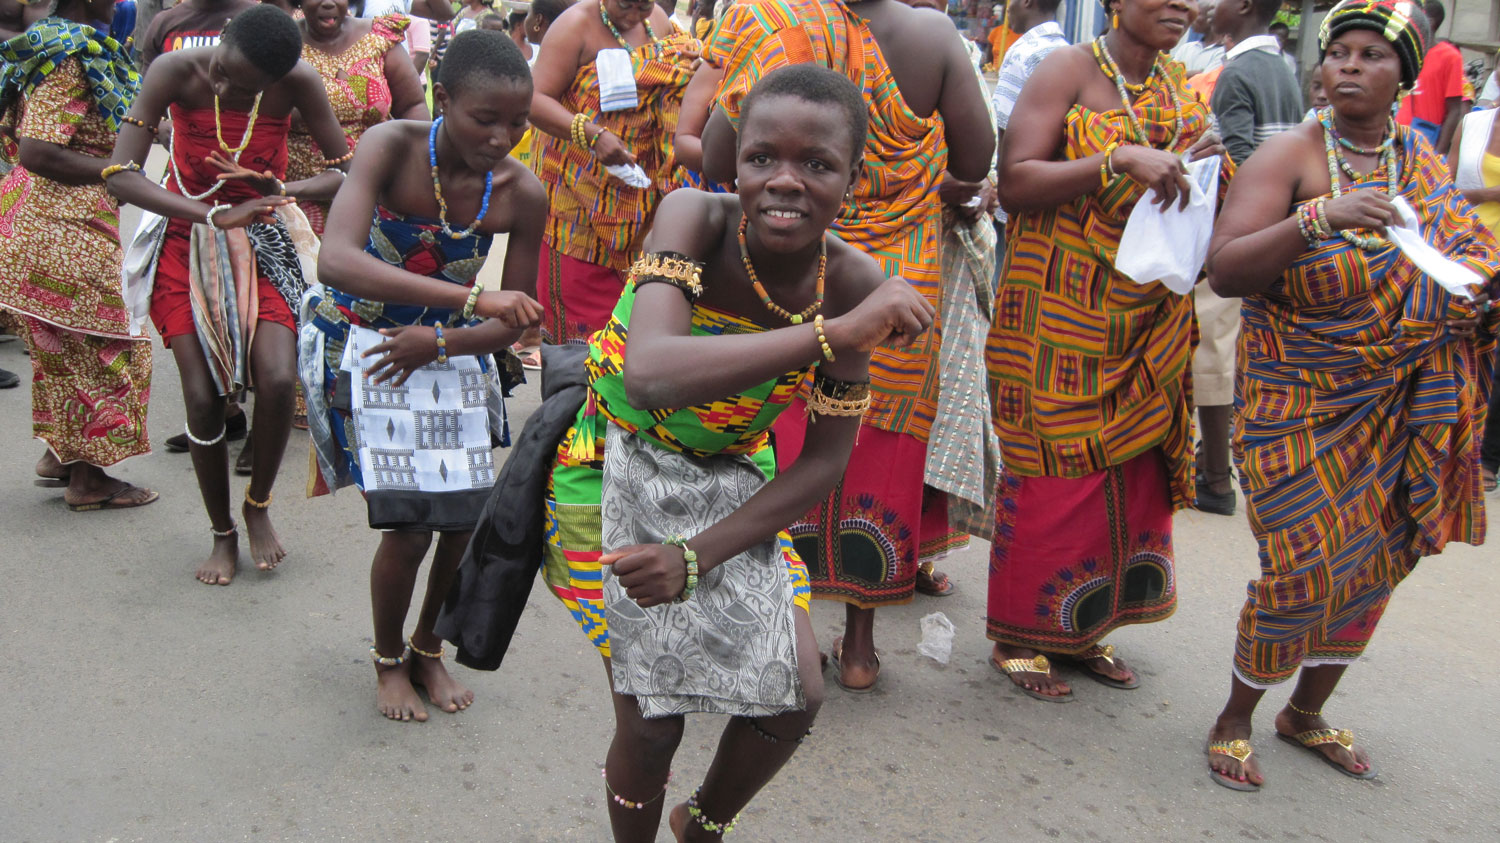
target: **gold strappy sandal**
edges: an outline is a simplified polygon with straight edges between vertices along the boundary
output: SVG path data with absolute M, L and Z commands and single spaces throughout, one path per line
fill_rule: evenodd
M 1319 758 L 1345 775 L 1354 778 L 1368 780 L 1377 776 L 1373 764 L 1362 774 L 1350 770 L 1328 755 L 1320 751 L 1318 747 L 1330 744 L 1337 744 L 1353 755 L 1354 735 L 1353 730 L 1325 728 L 1305 731 L 1293 735 L 1289 735 L 1278 732 L 1278 737 L 1289 744 L 1309 750 Z
M 1242 772 L 1246 769 L 1245 763 L 1254 753 L 1249 741 L 1245 739 L 1236 739 L 1227 741 L 1210 741 L 1207 746 L 1208 755 L 1222 755 L 1232 758 L 1240 763 Z M 1222 774 L 1210 767 L 1209 772 L 1213 781 L 1228 789 L 1245 792 L 1258 792 L 1262 787 L 1249 781 L 1241 781 Z
M 1035 673 L 1050 676 L 1051 664 L 1047 657 L 1041 654 L 1029 659 L 1016 658 L 997 661 L 993 649 L 989 657 L 990 665 L 1010 678 L 1015 673 Z M 1060 695 L 1050 695 L 1028 688 L 1011 678 L 1010 683 L 1019 691 L 1031 697 L 1048 702 L 1057 703 L 1072 703 L 1075 699 L 1073 691 Z

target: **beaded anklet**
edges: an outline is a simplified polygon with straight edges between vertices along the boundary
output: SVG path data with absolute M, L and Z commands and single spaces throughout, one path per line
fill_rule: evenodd
M 405 663 L 408 656 L 408 650 L 404 648 L 401 654 L 396 657 L 387 657 L 380 655 L 376 647 L 372 645 L 370 649 L 371 658 L 373 663 L 379 666 L 386 667 L 396 667 Z
M 787 739 L 776 736 L 764 730 L 755 718 L 747 718 L 745 719 L 752 729 L 760 738 L 769 743 L 791 743 L 799 745 L 804 742 L 805 738 L 811 734 L 812 729 L 808 728 L 802 735 L 794 739 Z
M 211 534 L 217 538 L 228 538 L 237 535 L 238 523 L 232 522 L 230 527 L 222 531 L 214 529 L 211 524 L 210 529 Z
M 1297 706 L 1289 699 L 1287 702 L 1287 707 L 1297 713 L 1307 717 L 1320 717 L 1322 714 L 1321 710 L 1317 711 L 1307 711 Z
M 434 660 L 441 660 L 445 654 L 445 648 L 440 645 L 436 652 L 431 652 L 422 649 L 416 646 L 411 635 L 407 640 L 408 649 L 415 654 Z
M 601 768 L 601 774 L 608 794 L 614 802 L 624 808 L 632 810 L 640 810 L 658 799 L 663 798 L 672 779 L 672 774 L 669 770 L 666 784 L 664 784 L 662 792 L 648 800 L 640 802 L 627 799 L 617 794 L 610 785 L 608 781 L 606 768 Z
M 257 501 L 251 496 L 248 486 L 244 494 L 245 503 L 254 508 L 264 510 L 269 508 L 274 497 L 273 493 L 268 493 L 267 498 L 263 501 Z
M 688 811 L 691 819 L 695 821 L 706 831 L 723 836 L 732 832 L 739 818 L 738 814 L 726 823 L 717 823 L 707 818 L 701 808 L 698 798 L 701 786 L 687 800 Z

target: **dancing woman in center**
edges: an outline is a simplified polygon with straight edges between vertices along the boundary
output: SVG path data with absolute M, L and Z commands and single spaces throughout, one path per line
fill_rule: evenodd
M 616 841 L 654 841 L 685 714 L 703 711 L 732 715 L 703 785 L 670 815 L 676 840 L 714 840 L 730 828 L 736 815 L 795 752 L 823 699 L 819 659 L 809 620 L 807 573 L 785 528 L 830 491 L 843 472 L 868 401 L 869 351 L 879 344 L 909 345 L 932 323 L 933 309 L 904 279 L 887 280 L 874 261 L 827 231 L 860 172 L 868 116 L 859 91 L 843 75 L 802 64 L 767 76 L 747 99 L 737 158 L 739 195 L 682 190 L 668 196 L 611 320 L 589 343 L 587 396 L 557 450 L 547 493 L 545 579 L 610 666 L 617 728 L 603 771 Z M 807 379 L 811 422 L 801 456 L 778 474 L 767 431 Z

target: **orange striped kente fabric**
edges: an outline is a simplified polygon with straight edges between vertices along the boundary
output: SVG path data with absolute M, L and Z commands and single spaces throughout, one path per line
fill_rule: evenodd
M 1165 459 L 1174 508 L 1187 506 L 1194 500 L 1191 453 L 1191 363 L 1196 334 L 1192 297 L 1175 294 L 1157 282 L 1139 285 L 1113 268 L 1124 224 L 1145 189 L 1129 177 L 1117 176 L 1106 186 L 1053 209 L 1012 214 L 1008 233 L 1006 273 L 1002 276 L 986 350 L 994 418 L 1005 468 L 1018 476 L 1085 477 L 1159 447 Z M 1164 70 L 1132 103 L 1153 147 L 1183 153 L 1210 127 L 1210 108 L 1186 86 L 1181 64 L 1164 61 Z M 1100 113 L 1076 104 L 1066 115 L 1065 159 L 1076 160 L 1100 153 L 1110 144 L 1135 142 L 1124 108 Z M 1175 86 L 1183 106 L 1181 137 L 1174 137 L 1174 106 L 1167 85 Z M 1232 176 L 1232 163 L 1225 157 L 1221 186 Z
M 1469 311 L 1394 247 L 1367 253 L 1335 236 L 1304 252 L 1266 293 L 1245 298 L 1239 345 L 1234 445 L 1249 517 L 1258 544 L 1262 576 L 1250 584 L 1239 622 L 1234 670 L 1245 682 L 1262 687 L 1290 678 L 1303 665 L 1348 663 L 1363 653 L 1396 585 L 1412 570 L 1420 557 L 1439 553 L 1449 541 L 1482 544 L 1487 524 L 1477 454 L 1493 377 L 1495 332 L 1500 326 L 1500 310 L 1493 310 L 1474 338 L 1455 336 L 1443 322 Z M 1447 167 L 1418 133 L 1399 127 L 1401 195 L 1413 207 L 1427 242 L 1488 280 L 1500 270 L 1500 247 L 1450 182 Z M 1355 184 L 1360 189 L 1383 189 L 1387 172 L 1382 166 Z
M 704 51 L 704 59 L 726 69 L 717 102 L 737 128 L 744 99 L 760 78 L 778 68 L 813 61 L 846 75 L 863 91 L 871 112 L 863 175 L 854 188 L 854 202 L 846 204 L 832 227 L 841 238 L 879 260 L 887 275 L 905 278 L 941 312 L 941 205 L 935 189 L 948 161 L 939 114 L 919 118 L 902 98 L 882 52 L 864 21 L 838 0 L 740 0 L 727 13 Z M 871 361 L 872 405 L 863 422 L 885 430 L 913 435 L 926 442 L 937 405 L 940 325 L 936 324 L 915 346 L 904 350 L 876 349 Z
M 598 78 L 594 61 L 584 62 L 560 103 L 571 113 L 581 113 L 620 138 L 652 180 L 652 187 L 636 189 L 609 175 L 588 149 L 541 132 L 534 133 L 532 166 L 548 192 L 550 209 L 543 239 L 554 252 L 626 273 L 645 231 L 676 165 L 671 150 L 685 87 L 692 76 L 691 58 L 683 55 L 685 49 L 697 50 L 700 43 L 681 34 L 642 46 L 632 52 L 638 101 L 635 109 L 601 112 Z

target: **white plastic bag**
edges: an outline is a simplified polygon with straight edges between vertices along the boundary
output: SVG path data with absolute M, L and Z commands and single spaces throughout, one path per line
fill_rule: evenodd
M 1186 295 L 1192 291 L 1204 264 L 1213 227 L 1221 161 L 1217 156 L 1186 164 L 1192 196 L 1186 208 L 1179 209 L 1177 201 L 1164 208 L 1156 203 L 1157 191 L 1151 188 L 1135 205 L 1123 232 L 1115 263 L 1115 268 L 1141 286 L 1158 281 L 1175 293 Z
M 1399 227 L 1387 227 L 1387 233 L 1404 254 L 1424 273 L 1429 276 L 1448 292 L 1457 297 L 1471 301 L 1474 297 L 1474 290 L 1469 288 L 1483 285 L 1485 280 L 1467 267 L 1449 259 L 1422 238 L 1420 223 L 1410 205 L 1403 197 L 1398 196 L 1392 201 L 1403 224 Z
M 945 665 L 949 663 L 956 629 L 953 623 L 941 612 L 935 612 L 920 619 L 919 624 L 923 636 L 917 646 L 919 652 Z

